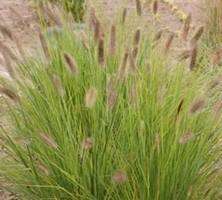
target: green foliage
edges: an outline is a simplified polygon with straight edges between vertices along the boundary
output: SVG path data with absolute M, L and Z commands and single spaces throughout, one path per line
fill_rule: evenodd
M 10 189 L 20 194 L 22 199 L 82 199 L 110 199 L 114 200 L 125 199 L 167 200 L 210 199 L 220 199 L 220 153 L 221 125 L 220 108 L 212 110 L 215 100 L 205 78 L 209 75 L 196 71 L 190 72 L 183 63 L 172 62 L 154 45 L 152 32 L 143 29 L 139 40 L 138 33 L 133 45 L 130 45 L 133 37 L 130 29 L 123 25 L 116 25 L 115 51 L 110 55 L 109 41 L 110 34 L 94 39 L 88 30 L 84 42 L 80 41 L 81 33 L 65 28 L 58 33 L 47 39 L 48 49 L 43 45 L 47 60 L 38 58 L 29 60 L 20 65 L 16 80 L 12 84 L 18 92 L 20 99 L 12 93 L 4 92 L 14 103 L 7 101 L 9 106 L 10 128 L 6 129 L 2 126 L 2 138 L 5 144 L 7 156 L 0 162 L 1 174 L 8 182 L 12 183 Z M 132 50 L 138 48 L 138 55 L 133 58 Z
M 67 11 L 72 13 L 73 17 L 74 18 L 76 22 L 80 22 L 83 21 L 84 14 L 85 10 L 85 0 L 40 0 L 40 2 L 44 4 L 44 3 L 49 2 L 58 3 L 56 4 L 62 5 L 63 8 Z M 36 2 L 39 3 L 39 0 Z

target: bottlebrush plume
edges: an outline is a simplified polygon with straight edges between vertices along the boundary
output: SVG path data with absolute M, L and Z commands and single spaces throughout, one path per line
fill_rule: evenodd
M 50 60 L 50 55 L 47 43 L 45 39 L 45 38 L 41 32 L 40 31 L 39 36 L 40 41 L 44 54 L 46 59 L 49 60 Z
M 195 68 L 197 57 L 198 50 L 197 49 L 197 45 L 193 44 L 195 45 L 192 47 L 190 55 L 192 55 L 190 57 L 190 61 L 189 68 L 191 71 Z
M 105 53 L 104 46 L 104 42 L 103 38 L 101 38 L 99 39 L 98 50 L 98 61 L 100 65 L 104 67 L 105 63 Z
M 201 37 L 204 31 L 204 27 L 202 26 L 200 26 L 195 33 L 191 40 L 191 44 L 196 43 Z
M 125 8 L 123 9 L 122 18 L 122 24 L 124 25 L 126 20 L 127 12 L 127 8 Z
M 116 50 L 116 29 L 115 25 L 113 25 L 111 26 L 110 41 L 110 55 L 114 55 Z
M 93 147 L 93 142 L 92 138 L 88 137 L 89 138 L 85 138 L 82 142 L 82 146 L 83 150 L 91 150 Z
M 189 142 L 189 141 L 193 139 L 194 136 L 192 132 L 188 132 L 184 134 L 179 138 L 179 144 L 185 144 Z
M 158 0 L 154 0 L 154 1 L 152 5 L 153 14 L 156 15 L 158 11 Z
M 142 15 L 142 8 L 141 1 L 140 0 L 136 0 L 136 7 L 137 15 L 140 16 Z
M 98 93 L 96 89 L 97 88 L 92 87 L 88 89 L 85 95 L 85 105 L 87 108 L 91 108 L 95 105 L 97 98 Z
M 133 42 L 134 46 L 138 46 L 141 38 L 141 30 L 138 28 L 135 33 L 134 38 L 134 44 Z
M 65 91 L 60 78 L 58 75 L 53 74 L 52 77 L 52 82 L 55 89 L 62 98 L 65 94 Z
M 8 88 L 4 86 L 0 86 L 0 92 L 3 96 L 4 95 L 16 103 L 20 101 L 20 99 L 18 95 L 14 92 Z
M 174 32 L 173 34 L 172 32 L 167 39 L 165 45 L 165 52 L 166 54 L 169 50 L 172 44 L 173 40 L 175 36 Z
M 193 114 L 197 112 L 202 110 L 204 108 L 205 104 L 205 100 L 203 99 L 199 99 L 195 100 L 192 104 L 190 108 L 190 113 Z
M 115 172 L 114 173 L 112 177 L 113 182 L 117 183 L 118 184 L 122 184 L 126 182 L 128 178 L 126 172 L 122 170 L 118 170 Z
M 66 53 L 64 53 L 64 56 L 63 54 L 66 63 L 67 69 L 74 75 L 78 75 L 79 73 L 77 62 L 75 60 L 70 54 Z
M 43 142 L 50 147 L 56 149 L 58 148 L 58 145 L 57 144 L 52 137 L 45 133 L 40 133 L 40 137 Z
M 192 20 L 190 12 L 189 14 L 186 18 L 184 22 L 183 28 L 182 31 L 181 36 L 184 41 L 186 41 L 189 33 L 191 22 L 191 18 Z

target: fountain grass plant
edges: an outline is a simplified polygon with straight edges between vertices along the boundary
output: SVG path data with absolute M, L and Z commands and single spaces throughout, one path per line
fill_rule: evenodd
M 220 161 L 221 151 L 221 102 L 211 93 L 219 84 L 212 84 L 208 87 L 208 74 L 200 73 L 197 68 L 189 68 L 183 63 L 170 59 L 168 53 L 169 44 L 164 51 L 160 51 L 159 36 L 154 36 L 150 28 L 128 28 L 125 13 L 120 22 L 114 24 L 107 29 L 92 11 L 91 16 L 91 27 L 93 31 L 87 30 L 83 32 L 75 31 L 65 26 L 58 32 L 48 38 L 40 34 L 44 55 L 33 59 L 28 59 L 20 65 L 14 74 L 12 82 L 2 80 L 1 92 L 5 97 L 5 101 L 8 105 L 9 127 L 1 126 L 1 140 L 4 145 L 5 155 L 0 164 L 1 175 L 7 183 L 7 188 L 19 195 L 21 199 L 79 199 L 83 200 L 90 199 L 110 199 L 114 200 L 125 199 L 142 199 L 155 200 L 178 199 L 182 200 L 195 199 L 220 199 L 221 167 Z

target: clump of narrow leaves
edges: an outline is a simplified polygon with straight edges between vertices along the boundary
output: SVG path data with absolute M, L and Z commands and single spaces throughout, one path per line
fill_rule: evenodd
M 216 199 L 220 193 L 221 168 L 220 164 L 221 118 L 220 114 L 221 106 L 210 97 L 204 86 L 206 76 L 193 68 L 196 64 L 192 63 L 192 71 L 185 65 L 178 62 L 171 62 L 168 55 L 162 54 L 156 46 L 161 35 L 146 34 L 142 28 L 136 27 L 132 34 L 125 26 L 126 9 L 120 24 L 112 25 L 107 29 L 111 33 L 103 33 L 102 24 L 97 17 L 90 30 L 86 30 L 85 34 L 64 27 L 60 33 L 47 39 L 40 33 L 40 38 L 43 45 L 43 51 L 46 55 L 42 58 L 31 59 L 18 66 L 17 72 L 13 78 L 13 90 L 4 82 L 0 91 L 4 97 L 9 108 L 10 128 L 1 126 L 1 141 L 4 145 L 6 156 L 0 163 L 1 174 L 10 185 L 8 189 L 12 190 L 19 194 L 22 199 L 83 199 L 146 199 L 150 200 L 157 199 L 164 200 L 169 199 Z M 174 35 L 170 35 L 165 46 L 167 53 L 172 43 Z M 138 1 L 137 12 L 140 16 L 141 10 Z

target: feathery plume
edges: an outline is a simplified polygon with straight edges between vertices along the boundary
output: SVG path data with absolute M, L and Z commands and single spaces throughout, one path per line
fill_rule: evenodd
M 82 143 L 82 146 L 83 150 L 91 150 L 93 147 L 93 142 L 92 138 L 88 137 L 89 138 L 85 138 Z
M 193 70 L 196 64 L 197 56 L 197 47 L 194 43 L 194 46 L 192 47 L 190 55 L 192 56 L 190 56 L 190 60 L 189 69 L 192 71 Z
M 106 97 L 107 105 L 109 109 L 113 109 L 114 105 L 115 106 L 117 99 L 118 95 L 115 89 L 116 85 L 116 81 L 115 77 L 110 77 L 107 84 L 106 93 Z
M 174 32 L 173 34 L 172 32 L 167 39 L 165 45 L 165 52 L 166 54 L 169 50 L 172 44 L 173 40 L 175 36 Z
M 40 42 L 44 53 L 45 57 L 49 62 L 50 59 L 50 55 L 47 43 L 45 39 L 45 38 L 41 32 L 40 31 L 39 36 Z
M 164 31 L 164 29 L 163 31 L 162 29 L 158 31 L 155 35 L 153 41 L 156 42 L 161 39 L 162 35 Z
M 18 61 L 18 59 L 8 46 L 4 45 L 3 42 L 0 41 L 0 51 L 2 52 L 3 56 L 4 54 L 10 56 L 8 57 L 15 61 Z
M 154 15 L 156 15 L 158 11 L 158 0 L 154 0 L 153 4 L 152 5 L 152 10 Z
M 100 65 L 104 67 L 105 63 L 105 56 L 104 45 L 104 41 L 101 37 L 99 40 L 98 49 L 98 61 Z
M 11 40 L 13 40 L 13 35 L 10 29 L 0 24 L 0 32 L 1 32 L 3 36 L 7 37 Z
M 87 50 L 91 49 L 90 48 L 89 46 L 87 37 L 84 31 L 82 31 L 81 34 L 81 39 L 83 47 Z
M 75 60 L 70 54 L 66 53 L 63 54 L 66 64 L 67 68 L 70 72 L 71 73 L 74 75 L 78 75 L 79 73 L 78 66 Z
M 139 44 L 141 36 L 141 30 L 138 28 L 135 33 L 134 36 L 134 40 L 133 45 L 137 47 Z
M 219 49 L 215 51 L 212 56 L 212 64 L 215 65 L 219 65 L 221 61 L 222 57 L 222 49 Z
M 179 138 L 179 144 L 185 144 L 189 142 L 189 141 L 193 139 L 194 136 L 192 132 L 188 132 L 184 134 Z
M 140 16 L 142 15 L 142 8 L 141 1 L 140 0 L 136 0 L 136 7 L 137 15 Z
M 200 38 L 202 35 L 204 31 L 204 27 L 202 26 L 200 26 L 195 33 L 191 40 L 191 44 L 193 44 L 197 42 Z
M 218 86 L 220 83 L 221 85 L 222 80 L 222 77 L 220 76 L 216 78 L 217 79 L 212 80 L 210 84 L 210 88 L 211 90 Z
M 179 104 L 177 110 L 177 117 L 179 115 L 182 109 L 184 103 L 184 99 L 182 99 Z
M 182 31 L 181 36 L 184 41 L 186 41 L 189 33 L 191 22 L 191 18 L 192 20 L 190 12 L 189 14 L 186 18 L 184 22 L 183 28 Z
M 54 87 L 60 96 L 63 97 L 65 95 L 65 91 L 62 84 L 60 77 L 54 74 L 53 74 L 52 78 L 52 82 Z
M 134 56 L 133 57 L 132 53 L 129 54 L 129 59 L 128 70 L 127 70 L 129 74 L 133 74 L 132 75 L 136 73 L 137 71 L 137 69 Z
M 113 25 L 111 26 L 110 41 L 110 55 L 114 55 L 116 50 L 116 29 L 115 25 Z
M 127 8 L 125 8 L 123 9 L 122 18 L 122 24 L 124 25 L 126 20 L 127 12 Z
M 8 88 L 4 87 L 5 86 L 0 86 L 0 93 L 4 95 L 13 101 L 17 103 L 21 100 L 20 99 L 18 95 L 14 92 Z
M 131 87 L 129 91 L 129 103 L 134 106 L 137 105 L 138 99 L 137 87 L 135 83 L 131 86 Z
M 178 56 L 180 61 L 188 59 L 191 55 L 191 50 L 183 50 L 182 53 L 181 52 L 179 56 Z
M 60 15 L 55 14 L 55 8 L 53 11 L 52 8 L 48 6 L 44 6 L 44 10 L 47 15 L 48 15 L 49 19 L 53 21 L 54 24 L 60 27 L 62 27 L 62 23 L 60 18 L 58 16 Z
M 118 71 L 117 78 L 118 81 L 123 80 L 126 74 L 127 64 L 129 55 L 129 51 L 128 48 L 125 52 L 123 59 Z
M 118 184 L 122 184 L 126 182 L 128 178 L 126 172 L 122 170 L 118 170 L 115 172 L 114 173 L 112 177 L 113 182 L 117 183 Z
M 221 115 L 222 105 L 222 101 L 217 101 L 219 102 L 216 102 L 213 108 L 214 113 L 216 118 L 217 118 Z
M 92 87 L 88 89 L 85 95 L 85 105 L 87 108 L 91 108 L 95 105 L 97 98 L 98 93 L 96 89 L 97 88 Z
M 54 139 L 47 134 L 43 133 L 40 133 L 40 137 L 43 142 L 50 147 L 54 149 L 57 149 L 58 147 L 57 143 L 54 141 Z
M 195 100 L 192 104 L 190 108 L 190 113 L 193 114 L 197 112 L 202 110 L 204 108 L 205 104 L 205 100 L 203 99 L 199 99 Z
M 39 162 L 37 165 L 38 169 L 47 176 L 51 175 L 50 174 L 49 170 L 46 166 Z
M 99 41 L 100 37 L 101 27 L 99 20 L 97 19 L 95 23 L 94 30 L 94 39 L 96 42 Z
M 16 77 L 14 69 L 9 55 L 4 51 L 2 51 L 2 53 L 5 63 L 6 69 L 11 78 L 15 79 Z
M 135 46 L 132 51 L 132 55 L 135 60 L 136 60 L 138 54 L 138 50 L 139 52 L 138 46 Z

